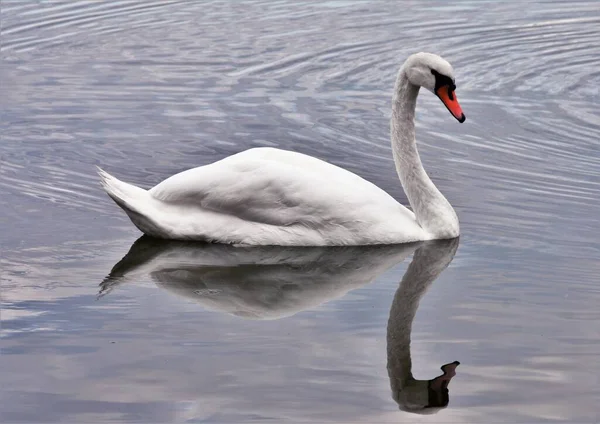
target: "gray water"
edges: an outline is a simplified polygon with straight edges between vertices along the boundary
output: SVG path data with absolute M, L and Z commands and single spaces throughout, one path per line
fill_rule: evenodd
M 382 2 L 334 1 L 174 2 L 156 1 L 2 2 L 1 82 L 2 114 L 1 164 L 2 320 L 0 415 L 1 422 L 469 422 L 545 422 L 600 423 L 600 5 L 597 1 L 533 2 Z M 459 243 L 347 249 L 238 249 L 136 240 L 141 235 L 101 189 L 93 167 L 98 164 L 123 180 L 148 188 L 174 173 L 256 146 L 273 146 L 310 154 L 357 173 L 406 203 L 391 157 L 388 124 L 393 83 L 399 65 L 410 53 L 423 50 L 439 53 L 453 64 L 466 123 L 459 125 L 432 94 L 421 93 L 417 113 L 417 137 L 426 170 L 458 212 L 462 232 Z M 427 381 L 442 375 L 441 365 L 454 363 L 446 408 L 443 388 L 428 392 Z M 412 387 L 397 388 L 412 371 Z

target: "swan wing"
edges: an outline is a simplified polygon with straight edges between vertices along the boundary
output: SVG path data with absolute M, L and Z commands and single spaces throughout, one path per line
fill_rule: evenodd
M 245 151 L 208 165 L 184 171 L 165 180 L 148 191 L 152 196 L 167 206 L 163 212 L 172 227 L 180 225 L 187 230 L 170 229 L 170 233 L 183 238 L 198 238 L 231 243 L 268 244 L 381 244 L 414 241 L 422 237 L 422 230 L 415 221 L 414 214 L 378 187 L 353 173 L 315 158 L 298 153 L 270 148 L 258 148 Z M 200 238 L 183 232 L 197 232 Z

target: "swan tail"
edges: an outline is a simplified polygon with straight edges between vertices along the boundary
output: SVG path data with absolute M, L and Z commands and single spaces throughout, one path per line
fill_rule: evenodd
M 163 230 L 156 218 L 159 214 L 159 206 L 160 201 L 154 198 L 148 191 L 134 185 L 121 181 L 97 166 L 97 171 L 100 177 L 100 181 L 108 196 L 114 200 L 116 204 L 125 211 L 135 226 L 147 235 L 155 237 L 163 237 Z

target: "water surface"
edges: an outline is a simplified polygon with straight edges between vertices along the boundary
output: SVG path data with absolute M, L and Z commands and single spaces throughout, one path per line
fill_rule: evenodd
M 600 278 L 600 8 L 596 1 L 478 2 L 275 2 L 79 1 L 43 3 L 5 1 L 2 6 L 1 80 L 2 102 L 0 157 L 2 272 L 2 343 L 0 409 L 1 422 L 416 422 L 598 422 L 600 414 Z M 379 250 L 265 249 L 252 252 L 147 243 L 124 215 L 102 192 L 93 167 L 99 165 L 126 181 L 149 187 L 172 174 L 256 146 L 273 146 L 310 154 L 355 172 L 406 203 L 391 158 L 388 126 L 392 86 L 398 67 L 409 54 L 423 50 L 441 54 L 453 64 L 466 123 L 459 126 L 435 97 L 423 92 L 417 109 L 417 137 L 426 170 L 459 213 L 462 234 L 458 245 L 418 245 Z M 443 374 L 439 367 L 460 361 L 449 386 L 449 405 L 431 416 L 413 413 L 427 390 L 408 400 L 397 388 L 410 368 L 416 387 Z

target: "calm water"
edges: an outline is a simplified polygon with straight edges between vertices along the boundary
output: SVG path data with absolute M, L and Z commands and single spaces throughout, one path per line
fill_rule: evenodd
M 289 1 L 221 2 L 3 2 L 2 7 L 2 128 L 1 155 L 2 335 L 0 418 L 2 422 L 455 422 L 600 422 L 600 5 L 597 1 L 539 2 L 365 2 L 341 1 L 302 3 Z M 93 166 L 100 165 L 120 178 L 148 188 L 171 174 L 256 146 L 276 146 L 313 155 L 354 171 L 406 202 L 391 160 L 388 126 L 392 86 L 398 67 L 409 54 L 421 50 L 437 52 L 453 63 L 466 123 L 459 126 L 436 98 L 426 92 L 419 98 L 417 135 L 426 169 L 459 213 L 462 231 L 460 242 L 362 249 L 238 249 L 136 240 L 140 234 L 100 188 Z M 404 411 L 445 404 L 445 387 L 452 375 L 447 408 L 430 408 L 420 415 Z

